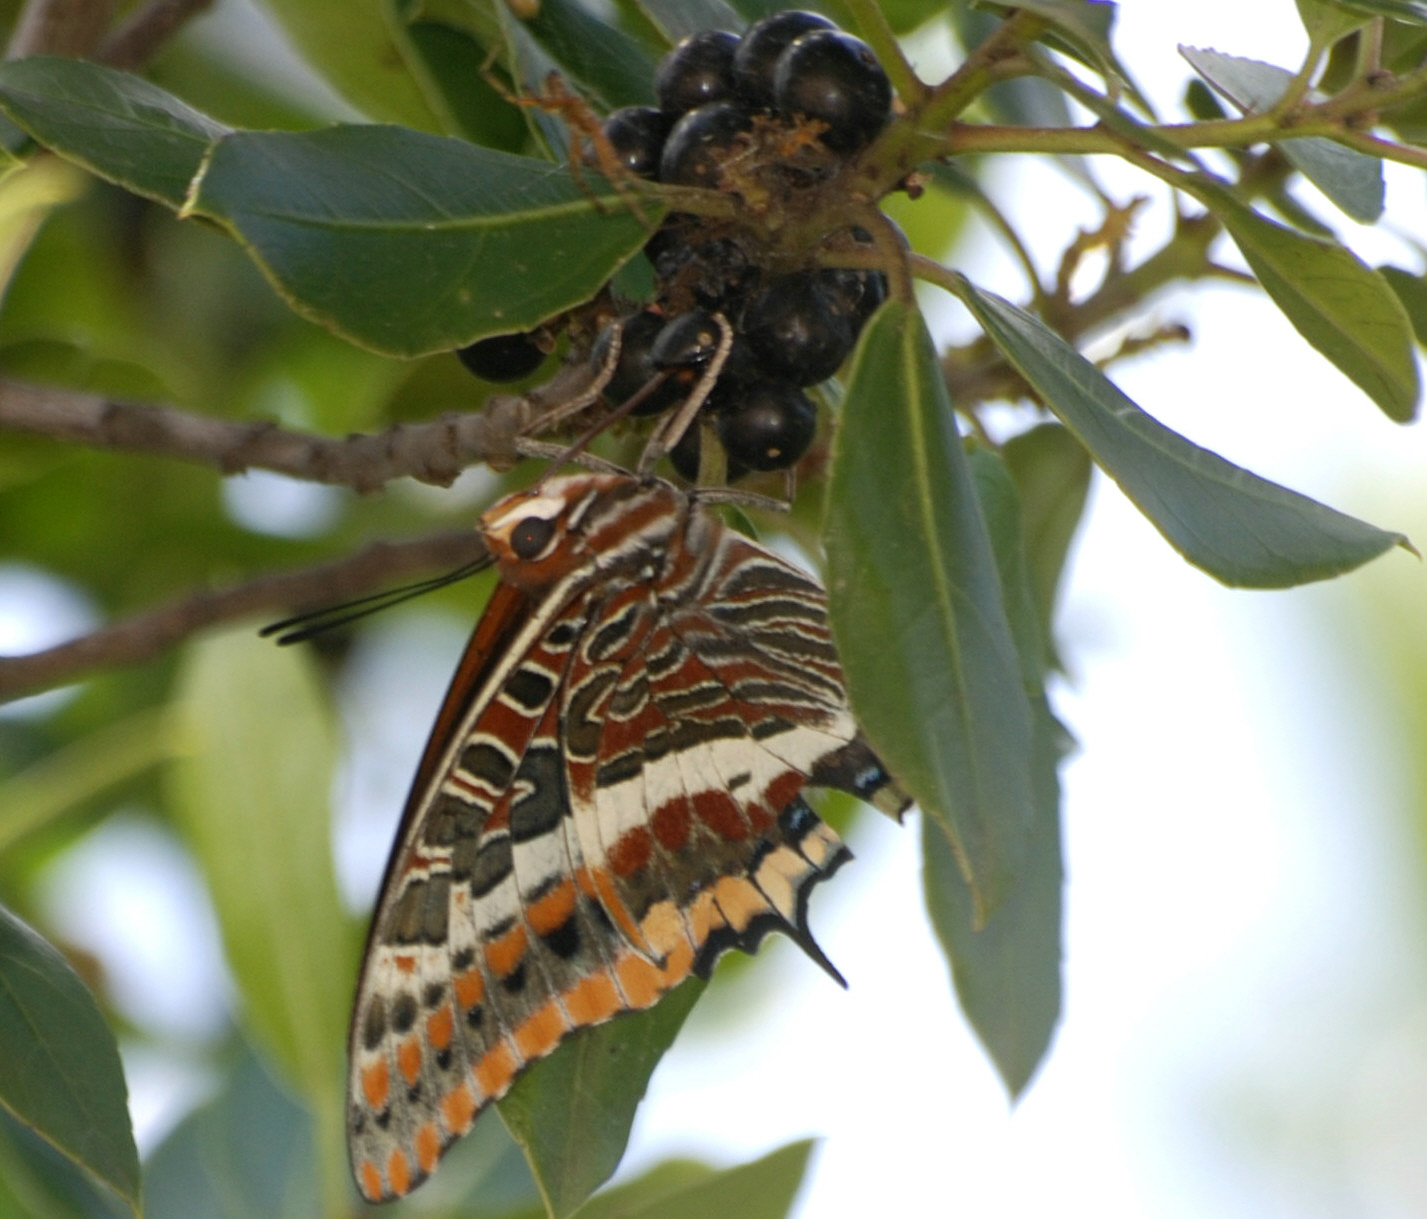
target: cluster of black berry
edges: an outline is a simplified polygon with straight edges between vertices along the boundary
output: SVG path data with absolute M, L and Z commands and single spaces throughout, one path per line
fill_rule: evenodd
M 807 451 L 816 430 L 816 408 L 804 390 L 832 376 L 850 354 L 862 326 L 887 293 L 881 272 L 820 267 L 811 252 L 772 249 L 764 232 L 753 224 L 678 213 L 670 216 L 645 246 L 657 285 L 653 303 L 619 319 L 619 358 L 604 395 L 615 406 L 637 398 L 631 414 L 656 415 L 683 401 L 720 344 L 719 313 L 733 329 L 732 346 L 703 410 L 726 452 L 729 481 L 753 470 L 787 469 Z M 875 138 L 890 118 L 893 91 L 870 47 L 815 13 L 786 10 L 754 24 L 742 37 L 725 31 L 704 31 L 684 39 L 660 63 L 654 83 L 658 107 L 627 107 L 611 113 L 602 126 L 604 140 L 622 172 L 664 183 L 713 189 L 738 196 L 751 212 L 791 212 L 834 182 L 838 170 Z M 698 476 L 701 428 L 695 424 L 670 454 L 675 469 L 691 480 Z M 854 226 L 829 236 L 824 251 L 871 245 L 868 231 Z M 595 343 L 590 357 L 601 367 L 609 359 L 613 325 Z M 518 356 L 532 348 L 512 335 L 505 341 Z M 473 345 L 479 355 L 498 339 Z

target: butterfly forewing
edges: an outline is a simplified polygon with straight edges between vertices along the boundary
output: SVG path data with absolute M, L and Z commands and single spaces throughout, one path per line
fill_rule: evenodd
M 421 1182 L 487 1103 L 502 1097 L 520 1071 L 578 1029 L 651 1005 L 692 972 L 707 973 L 719 953 L 733 945 L 752 950 L 769 929 L 785 930 L 836 976 L 806 930 L 810 888 L 849 856 L 799 795 L 809 781 L 846 788 L 894 812 L 907 803 L 859 735 L 847 706 L 820 588 L 808 576 L 723 526 L 669 484 L 621 475 L 583 475 L 508 497 L 481 519 L 502 581 L 469 646 L 422 761 L 382 889 L 359 985 L 352 1027 L 349 1138 L 357 1185 L 371 1201 L 400 1196 Z

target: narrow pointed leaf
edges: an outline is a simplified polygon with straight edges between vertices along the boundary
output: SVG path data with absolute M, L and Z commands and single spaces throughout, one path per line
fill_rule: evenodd
M 0 907 L 0 1080 L 0 1105 L 54 1148 L 116 1193 L 136 1216 L 139 1212 L 140 1167 L 127 1108 L 127 1091 L 116 1042 L 90 992 L 59 953 L 38 934 L 7 909 Z
M 934 350 L 919 311 L 890 301 L 866 327 L 848 382 L 834 453 L 825 535 L 828 558 L 830 613 L 854 709 L 883 761 L 946 835 L 974 897 L 978 918 L 987 916 L 1012 885 L 1034 816 L 1030 776 L 1031 719 L 989 540 Z
M 1396 294 L 1406 310 L 1418 344 L 1427 349 L 1427 276 L 1412 273 L 1394 266 L 1384 266 L 1378 269 Z
M 548 1058 L 534 1065 L 498 1104 L 501 1117 L 522 1147 L 553 1219 L 563 1219 L 574 1212 L 613 1173 L 623 1155 L 634 1116 L 654 1070 L 705 987 L 696 979 L 683 983 L 651 1009 L 622 1016 L 609 1023 L 580 1031 Z
M 804 1140 L 783 1146 L 754 1161 L 718 1171 L 686 1163 L 662 1164 L 643 1176 L 594 1198 L 580 1213 L 582 1219 L 783 1219 L 790 1212 L 807 1169 L 814 1142 Z
M 191 209 L 229 226 L 293 307 L 360 344 L 388 354 L 408 356 L 455 348 L 485 335 L 523 330 L 590 297 L 648 236 L 615 192 L 587 173 L 576 183 L 568 168 L 394 127 L 336 126 L 307 134 L 239 132 L 215 146 Z
M 300 649 L 280 649 L 246 631 L 211 638 L 190 648 L 181 674 L 176 709 L 188 751 L 171 768 L 171 802 L 208 882 L 231 967 L 257 1038 L 317 1113 L 338 1105 L 348 1008 L 355 969 L 353 927 L 338 898 L 330 849 L 330 791 L 336 755 L 333 727 L 309 660 Z
M 80 60 L 39 56 L 0 64 L 0 110 L 40 144 L 127 189 L 178 209 L 212 141 L 231 130 L 142 78 Z
M 1047 1050 L 1061 1010 L 1061 928 L 1063 871 L 1060 836 L 1058 764 L 1062 732 L 1051 713 L 1040 682 L 1046 656 L 1026 562 L 1021 508 L 1016 486 L 998 456 L 979 450 L 970 459 L 995 552 L 1033 716 L 1033 776 L 1035 815 L 1026 852 L 1011 888 L 984 925 L 978 927 L 974 902 L 944 837 L 927 819 L 922 830 L 924 895 L 933 926 L 949 962 L 959 1002 L 1013 1098 L 1025 1088 Z
M 1361 223 L 1376 223 L 1384 210 L 1385 190 L 1381 160 L 1319 136 L 1280 141 L 1279 147 L 1292 164 L 1346 214 Z M 1203 78 L 1245 114 L 1265 113 L 1279 101 L 1294 78 L 1293 73 L 1274 65 L 1204 49 L 1180 47 L 1180 53 Z
M 1001 453 L 1019 492 L 1027 569 L 1042 636 L 1051 652 L 1053 614 L 1059 586 L 1073 538 L 1083 516 L 1093 464 L 1085 449 L 1062 424 L 1046 422 L 1008 440 Z
M 1256 213 L 1218 185 L 1204 184 L 1200 196 L 1229 232 L 1260 284 L 1304 338 L 1355 383 L 1391 418 L 1402 423 L 1415 418 L 1420 389 L 1412 347 L 1412 333 L 1406 311 L 1382 276 L 1341 245 L 1295 232 Z
M 1226 584 L 1244 587 L 1287 587 L 1346 572 L 1406 541 L 1401 534 L 1381 530 L 1255 475 L 1198 446 L 1148 416 L 1093 365 L 1035 317 L 958 276 L 958 294 L 999 349 L 1123 491 L 1186 559 Z

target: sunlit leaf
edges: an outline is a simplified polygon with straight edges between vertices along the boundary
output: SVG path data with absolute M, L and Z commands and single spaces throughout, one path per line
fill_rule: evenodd
M 116 1193 L 136 1216 L 139 1212 L 139 1164 L 127 1107 L 127 1091 L 117 1045 L 92 995 L 61 955 L 38 934 L 7 909 L 0 907 L 0 1074 L 0 1105 L 45 1141 Z
M 1379 219 L 1384 209 L 1385 190 L 1381 160 L 1322 137 L 1281 140 L 1277 146 L 1294 165 L 1348 216 L 1362 223 L 1372 223 Z M 1293 81 L 1293 73 L 1270 64 L 1211 51 L 1182 47 L 1179 52 L 1199 74 L 1245 114 L 1263 113 L 1273 108 Z
M 1382 266 L 1378 270 L 1396 294 L 1406 310 L 1418 344 L 1427 348 L 1427 276 L 1412 273 L 1394 266 Z
M 650 1076 L 704 989 L 702 980 L 690 979 L 646 1011 L 622 1016 L 612 1022 L 580 1031 L 548 1058 L 532 1067 L 498 1105 L 501 1117 L 525 1152 L 553 1219 L 571 1215 L 615 1170 L 623 1154 L 636 1110 L 644 1095 Z
M 1332 0 L 1295 0 L 1300 18 L 1315 45 L 1326 47 L 1366 23 L 1369 18 L 1365 15 L 1349 11 Z
M 663 1163 L 642 1176 L 595 1197 L 580 1213 L 581 1219 L 783 1219 L 791 1210 L 808 1165 L 814 1142 L 806 1140 L 783 1146 L 754 1161 L 718 1171 L 687 1162 Z
M 996 346 L 1166 539 L 1190 561 L 1228 585 L 1248 587 L 1285 587 L 1343 573 L 1404 542 L 1402 535 L 1379 529 L 1259 477 L 1190 442 L 1143 412 L 1093 365 L 1035 317 L 958 276 L 958 293 Z
M 1382 16 L 1395 21 L 1421 25 L 1427 24 L 1427 4 L 1420 0 L 1336 0 L 1344 9 L 1370 16 Z
M 276 18 L 306 61 L 358 110 L 373 119 L 431 131 L 450 131 L 450 117 L 440 105 L 439 93 L 423 75 L 420 61 L 407 39 L 402 7 L 387 0 L 345 0 L 337 5 L 325 0 L 265 0 L 264 7 Z
M 1263 218 L 1219 186 L 1206 185 L 1200 189 L 1205 202 L 1229 232 L 1260 284 L 1304 338 L 1360 387 L 1389 417 L 1401 423 L 1414 419 L 1421 388 L 1412 349 L 1412 333 L 1405 309 L 1383 278 L 1349 250 L 1336 243 L 1310 237 Z
M 1034 817 L 1030 775 L 1031 719 L 989 540 L 931 341 L 916 309 L 889 301 L 867 325 L 850 373 L 834 453 L 825 532 L 831 617 L 854 709 L 879 756 L 948 838 L 983 918 L 1009 891 Z
M 336 748 L 331 718 L 309 661 L 300 649 L 280 649 L 245 630 L 206 639 L 190 648 L 180 679 L 175 709 L 188 753 L 171 765 L 172 805 L 203 870 L 219 921 L 227 957 L 242 994 L 244 1009 L 258 1039 L 317 1113 L 338 1105 L 356 944 L 353 925 L 338 899 L 331 855 L 330 795 Z
M 229 129 L 139 77 L 75 59 L 39 56 L 0 64 L 0 109 L 41 144 L 131 191 L 179 208 L 211 142 Z

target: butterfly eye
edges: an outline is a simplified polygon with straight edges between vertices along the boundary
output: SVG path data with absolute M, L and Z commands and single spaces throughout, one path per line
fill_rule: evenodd
M 537 516 L 530 516 L 522 520 L 515 526 L 510 535 L 510 547 L 518 557 L 527 560 L 534 560 L 543 553 L 553 538 L 555 527 L 553 520 Z

